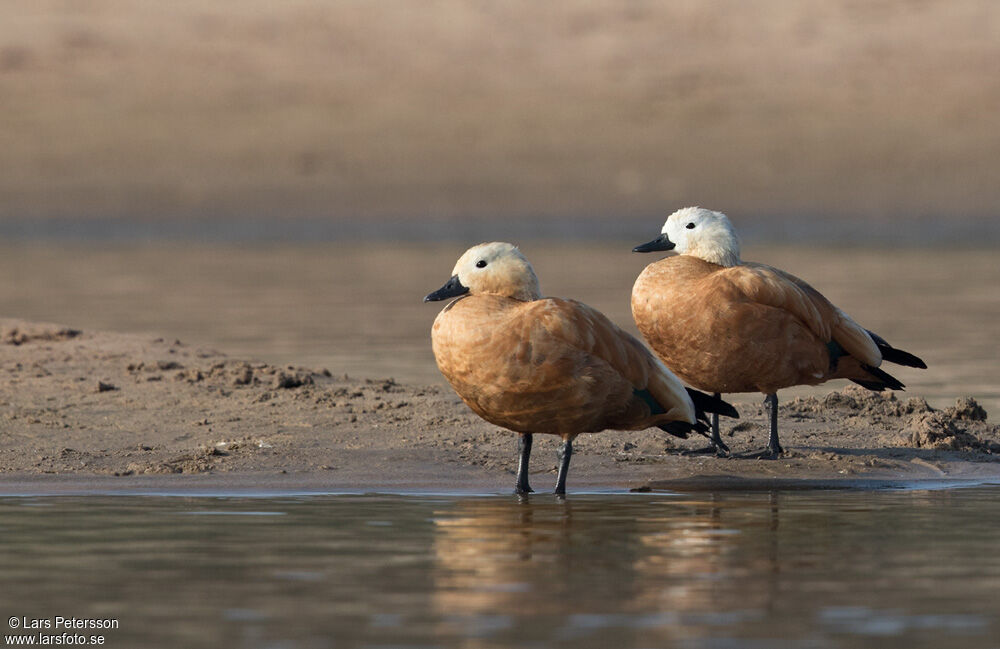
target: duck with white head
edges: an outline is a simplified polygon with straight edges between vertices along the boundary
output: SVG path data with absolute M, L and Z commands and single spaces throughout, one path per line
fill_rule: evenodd
M 684 381 L 697 388 L 717 395 L 734 392 L 763 392 L 769 416 L 769 442 L 761 457 L 774 458 L 783 452 L 777 433 L 777 390 L 797 385 L 816 385 L 838 377 L 850 380 L 872 390 L 903 390 L 903 383 L 879 368 L 883 360 L 914 368 L 927 368 L 922 359 L 893 347 L 876 334 L 863 328 L 807 283 L 788 273 L 766 265 L 741 261 L 739 241 L 731 222 L 723 213 L 692 206 L 670 214 L 657 238 L 634 248 L 634 252 L 674 251 L 679 254 L 651 263 L 640 274 L 633 287 L 631 305 L 636 326 L 661 360 Z M 710 451 L 724 456 L 730 451 L 720 438 L 718 420 L 713 419 Z

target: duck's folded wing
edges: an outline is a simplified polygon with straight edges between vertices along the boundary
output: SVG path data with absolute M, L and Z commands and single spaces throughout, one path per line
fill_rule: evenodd
M 532 320 L 536 323 L 531 337 L 540 341 L 551 337 L 582 352 L 599 358 L 613 368 L 638 391 L 647 390 L 666 412 L 664 418 L 694 422 L 694 408 L 682 382 L 650 353 L 640 341 L 621 329 L 600 312 L 580 302 L 557 298 L 546 298 L 532 303 Z
M 722 270 L 714 276 L 719 285 L 718 290 L 736 291 L 749 301 L 786 311 L 798 319 L 825 343 L 835 341 L 850 355 L 867 364 L 877 368 L 883 358 L 876 344 L 864 329 L 807 283 L 789 273 L 761 264 L 746 263 Z

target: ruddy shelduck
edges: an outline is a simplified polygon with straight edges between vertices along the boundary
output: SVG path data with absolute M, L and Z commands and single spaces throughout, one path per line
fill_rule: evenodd
M 432 348 L 438 367 L 463 401 L 484 420 L 518 433 L 519 461 L 515 489 L 518 494 L 530 492 L 528 469 L 533 433 L 560 435 L 559 467 L 555 493 L 564 494 L 573 441 L 579 434 L 609 429 L 636 430 L 655 426 L 683 438 L 692 430 L 707 434 L 705 411 L 737 416 L 735 409 L 720 400 L 687 388 L 637 339 L 620 329 L 601 313 L 575 300 L 541 297 L 538 280 L 532 266 L 516 247 L 508 243 L 493 242 L 474 246 L 461 256 L 445 286 L 423 298 L 425 302 L 456 298 L 439 313 L 432 327 Z
M 634 248 L 633 252 L 674 251 L 680 253 L 648 265 L 635 281 L 630 304 L 638 329 L 660 359 L 687 384 L 716 395 L 733 392 L 763 392 L 769 417 L 769 442 L 763 457 L 776 457 L 783 452 L 777 433 L 777 390 L 796 385 L 815 385 L 837 378 L 849 379 L 871 390 L 904 389 L 902 383 L 878 367 L 884 361 L 925 369 L 925 363 L 914 355 L 895 348 L 874 333 L 863 328 L 806 282 L 776 268 L 740 260 L 739 240 L 728 218 L 722 213 L 696 207 L 682 208 L 668 217 L 658 238 Z M 713 418 L 712 450 L 721 455 L 729 452 L 719 435 L 717 418 Z

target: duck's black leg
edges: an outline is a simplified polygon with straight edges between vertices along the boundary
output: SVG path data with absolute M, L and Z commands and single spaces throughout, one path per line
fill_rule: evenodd
M 529 461 L 533 439 L 531 433 L 526 433 L 518 435 L 518 441 L 519 461 L 515 489 L 515 494 L 524 494 L 533 492 L 528 482 Z
M 566 438 L 562 443 L 559 448 L 558 456 L 560 461 L 557 478 L 557 481 L 554 493 L 557 495 L 565 495 L 566 491 L 566 482 L 570 461 L 572 454 L 572 438 Z
M 730 454 L 730 449 L 721 439 L 719 423 L 719 414 L 713 412 L 711 419 L 711 434 L 709 446 L 693 450 L 683 452 L 682 455 L 710 454 L 714 454 L 720 457 L 728 457 Z M 721 393 L 714 393 L 714 399 L 721 399 Z
M 778 402 L 776 393 L 767 394 L 764 401 L 765 409 L 769 416 L 769 439 L 766 451 L 767 455 L 772 459 L 776 458 L 785 451 L 779 443 L 777 427 L 778 427 Z
M 779 442 L 777 429 L 778 413 L 778 402 L 776 394 L 772 393 L 765 396 L 764 404 L 764 410 L 768 414 L 769 422 L 769 438 L 767 448 L 761 451 L 747 455 L 740 456 L 746 458 L 769 459 L 777 459 L 784 451 Z

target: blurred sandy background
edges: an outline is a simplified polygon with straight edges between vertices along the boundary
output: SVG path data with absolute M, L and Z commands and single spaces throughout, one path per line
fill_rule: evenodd
M 650 218 L 687 204 L 703 204 L 760 223 L 777 223 L 765 233 L 802 229 L 808 222 L 848 221 L 852 226 L 825 228 L 818 236 L 839 236 L 858 223 L 877 230 L 891 219 L 920 224 L 945 217 L 928 236 L 971 239 L 996 234 L 1000 194 L 1000 5 L 990 0 L 822 0 L 535 3 L 530 1 L 194 0 L 21 0 L 0 4 L 0 219 L 22 221 L 36 217 L 219 218 L 311 217 L 344 222 L 389 217 L 406 221 L 554 217 L 588 219 Z
M 577 2 L 481 1 L 219 0 L 23 0 L 0 3 L 0 293 L 0 316 L 54 321 L 82 328 L 156 333 L 244 357 L 417 382 L 440 381 L 430 355 L 427 332 L 437 309 L 419 299 L 444 281 L 460 252 L 482 239 L 510 239 L 520 244 L 538 268 L 544 291 L 590 302 L 633 331 L 627 299 L 634 276 L 654 257 L 629 254 L 631 246 L 654 237 L 667 212 L 695 203 L 728 212 L 747 241 L 745 257 L 782 266 L 810 281 L 865 325 L 929 360 L 931 372 L 900 372 L 914 390 L 944 405 L 964 393 L 1000 405 L 1000 354 L 995 343 L 1000 267 L 1000 4 L 989 0 Z

